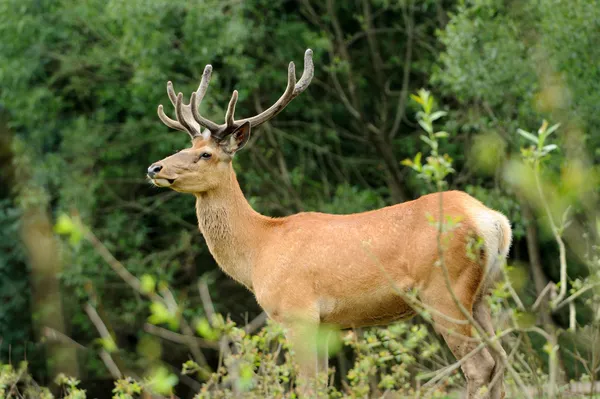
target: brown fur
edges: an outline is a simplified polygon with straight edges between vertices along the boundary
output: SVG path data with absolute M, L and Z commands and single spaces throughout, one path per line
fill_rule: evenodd
M 299 319 L 312 324 L 331 323 L 346 327 L 357 327 L 384 324 L 412 316 L 414 312 L 397 292 L 416 289 L 423 304 L 455 319 L 465 319 L 453 300 L 440 267 L 435 265 L 438 258 L 437 225 L 427 222 L 427 215 L 439 221 L 439 194 L 426 195 L 416 200 L 367 212 L 348 215 L 335 215 L 311 212 L 275 219 L 258 214 L 246 202 L 230 162 L 235 149 L 223 147 L 210 140 L 196 138 L 192 147 L 158 162 L 163 168 L 153 179 L 158 184 L 195 195 L 199 227 L 213 256 L 224 271 L 252 291 L 269 316 L 289 326 L 292 343 L 299 346 L 303 343 L 293 322 Z M 442 194 L 443 216 L 461 217 L 460 224 L 450 232 L 443 234 L 444 260 L 453 289 L 462 304 L 489 333 L 493 333 L 486 307 L 477 291 L 488 282 L 483 281 L 486 267 L 494 270 L 507 254 L 511 236 L 510 225 L 502 215 L 488 208 L 464 192 L 449 191 Z M 469 397 L 477 397 L 479 388 L 490 382 L 494 371 L 501 372 L 501 358 L 484 348 L 462 366 L 469 383 Z M 454 324 L 434 314 L 435 325 L 457 358 L 462 358 L 477 345 L 457 337 L 456 333 L 471 337 L 471 326 L 462 324 Z M 484 264 L 467 257 L 467 238 L 474 233 L 485 241 Z M 306 355 L 302 360 L 302 373 L 308 376 L 316 371 L 316 358 Z M 201 153 L 207 151 L 212 154 L 212 159 L 196 161 Z M 501 387 L 491 391 L 491 398 L 499 398 L 503 395 Z M 175 179 L 171 185 L 160 179 Z

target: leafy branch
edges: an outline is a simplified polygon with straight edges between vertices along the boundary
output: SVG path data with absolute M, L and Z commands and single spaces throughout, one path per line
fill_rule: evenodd
M 448 114 L 444 111 L 434 111 L 434 100 L 429 91 L 422 89 L 418 91 L 418 95 L 411 95 L 412 99 L 419 104 L 422 108 L 416 115 L 419 124 L 428 135 L 420 135 L 420 139 L 428 145 L 431 153 L 422 164 L 422 152 L 417 153 L 414 159 L 406 159 L 402 161 L 402 165 L 408 166 L 417 172 L 419 177 L 430 183 L 435 183 L 439 191 L 448 184 L 444 181 L 448 175 L 455 172 L 452 166 L 452 158 L 447 154 L 439 155 L 439 139 L 450 137 L 446 131 L 435 131 L 433 126 L 434 122 Z

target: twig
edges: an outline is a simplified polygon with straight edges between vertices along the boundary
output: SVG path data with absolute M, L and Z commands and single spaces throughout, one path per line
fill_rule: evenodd
M 575 306 L 574 302 L 570 302 L 569 305 L 569 330 L 573 331 L 574 332 L 576 328 L 576 315 Z
M 382 87 L 383 71 L 383 62 L 377 41 L 375 38 L 373 24 L 373 19 L 369 2 L 370 1 L 364 0 L 362 2 L 363 7 L 364 21 L 365 26 L 364 30 L 367 35 L 367 41 L 370 52 L 370 56 L 378 83 Z M 382 107 L 384 112 L 386 107 L 385 105 Z M 346 47 L 346 43 L 344 42 L 344 47 Z M 385 95 L 383 97 L 385 100 Z
M 114 343 L 114 340 L 108 329 L 98 314 L 95 308 L 88 303 L 84 305 L 84 309 L 100 335 L 103 340 Z M 114 361 L 112 357 L 108 351 L 103 348 L 100 352 L 100 356 L 113 378 L 118 379 L 122 377 L 123 375 Z
M 595 283 L 581 288 L 577 291 L 571 295 L 555 307 L 553 310 L 556 311 L 560 309 L 564 306 L 571 303 L 572 302 L 577 298 L 589 290 L 597 287 L 600 286 L 600 283 Z
M 144 326 L 144 330 L 148 333 L 159 337 L 172 342 L 184 345 L 188 343 L 189 337 L 149 323 L 145 323 Z M 214 342 L 195 337 L 198 346 L 209 349 L 213 349 L 218 350 L 220 345 L 216 342 Z
M 215 311 L 214 306 L 210 294 L 207 283 L 206 283 L 205 279 L 200 279 L 198 282 L 198 287 L 202 304 L 206 315 L 210 324 L 212 324 L 212 320 L 214 315 L 215 315 Z
M 356 93 L 356 88 L 354 80 L 351 59 L 347 48 L 345 44 L 344 35 L 335 10 L 334 0 L 327 0 L 326 3 L 327 11 L 333 27 L 333 31 L 335 35 L 335 39 L 338 44 L 338 52 L 347 64 L 348 72 L 348 90 L 353 109 L 359 109 L 359 102 Z
M 532 307 L 532 310 L 535 311 L 541 305 L 542 301 L 551 289 L 555 287 L 555 285 L 553 282 L 549 282 L 539 295 Z
M 92 231 L 84 227 L 84 233 L 86 238 L 101 256 L 118 275 L 129 285 L 138 292 L 143 293 L 140 281 L 123 266 L 112 254 L 100 240 L 96 237 Z
M 410 10 L 409 15 L 407 15 L 405 2 L 402 2 L 403 17 L 406 27 L 406 48 L 404 58 L 402 87 L 394 121 L 389 133 L 389 137 L 394 138 L 397 134 L 402 120 L 405 114 L 406 104 L 410 74 L 410 69 L 412 57 L 414 32 L 413 30 L 414 18 L 413 20 L 414 12 L 414 6 L 411 0 L 410 5 Z
M 526 309 L 522 302 L 520 298 L 514 289 L 510 280 L 507 275 L 503 269 L 502 273 L 504 276 L 505 283 L 512 298 L 515 303 L 516 303 L 519 310 L 523 311 Z
M 114 361 L 109 352 L 104 349 L 102 349 L 99 354 L 100 357 L 111 374 L 113 378 L 118 379 L 122 378 L 122 375 L 117 365 Z
M 438 384 L 435 383 L 448 375 L 453 371 L 461 367 L 463 363 L 478 353 L 487 346 L 482 342 L 474 349 L 466 355 L 459 359 L 454 363 L 440 370 L 436 370 L 430 373 L 425 374 L 418 376 L 418 379 L 425 379 L 433 375 L 435 376 L 425 384 L 419 388 L 420 390 L 429 389 L 429 387 L 434 390 Z
M 566 295 L 567 289 L 567 273 L 566 250 L 565 246 L 560 233 L 555 223 L 548 203 L 545 198 L 539 176 L 539 164 L 535 167 L 534 176 L 539 196 L 549 221 L 553 235 L 559 247 L 560 273 L 560 290 L 558 295 L 551 303 L 553 309 L 563 300 Z
M 268 315 L 264 312 L 263 312 L 255 318 L 249 323 L 244 327 L 244 329 L 247 334 L 251 334 L 263 325 L 267 319 Z
M 88 350 L 88 348 L 80 344 L 71 338 L 59 331 L 53 328 L 47 326 L 43 328 L 42 333 L 43 336 L 48 339 L 54 341 L 64 344 L 73 346 L 81 350 Z

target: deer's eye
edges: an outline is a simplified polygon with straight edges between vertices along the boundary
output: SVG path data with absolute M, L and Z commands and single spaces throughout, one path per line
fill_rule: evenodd
M 211 158 L 213 154 L 205 152 L 201 154 L 199 160 L 207 160 Z

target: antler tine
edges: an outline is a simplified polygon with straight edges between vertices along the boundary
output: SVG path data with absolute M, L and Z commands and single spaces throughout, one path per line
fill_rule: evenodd
M 193 126 L 188 123 L 185 118 L 183 111 L 183 95 L 181 92 L 177 94 L 175 107 L 177 118 L 180 123 L 186 130 L 192 139 L 201 133 Z
M 179 130 L 187 133 L 187 131 L 185 127 L 180 123 L 172 119 L 165 114 L 163 109 L 163 105 L 162 104 L 158 106 L 158 108 L 157 113 L 162 122 L 167 126 L 173 129 Z
M 212 65 L 208 64 L 207 64 L 204 69 L 200 85 L 199 86 L 197 92 L 198 101 L 198 105 L 201 103 L 207 90 L 209 85 L 212 72 Z
M 307 88 L 311 81 L 314 75 L 314 66 L 312 56 L 313 54 L 311 49 L 307 49 L 305 53 L 304 60 L 304 70 L 302 75 L 300 79 L 297 83 L 294 89 L 294 98 L 301 93 Z
M 225 121 L 226 119 L 226 127 L 230 127 L 234 126 L 234 118 L 235 108 L 238 98 L 238 91 L 234 90 L 227 109 L 226 116 Z
M 199 125 L 207 129 L 212 132 L 219 130 L 219 125 L 201 116 L 198 110 L 199 105 L 198 92 L 193 92 L 191 98 L 190 107 L 194 118 Z
M 166 115 L 162 104 L 158 106 L 157 112 L 159 117 L 164 124 L 173 129 L 179 130 L 188 133 L 193 139 L 198 133 L 195 126 L 190 125 L 186 119 L 183 111 L 182 94 L 176 95 L 171 81 L 168 81 L 167 86 L 167 92 L 171 102 L 175 108 L 177 120 L 172 119 Z
M 192 94 L 190 104 L 192 114 L 197 123 L 201 126 L 207 129 L 212 132 L 218 131 L 220 126 L 217 124 L 201 116 L 198 109 L 205 95 L 208 88 L 212 71 L 212 66 L 209 64 L 205 66 L 205 67 L 201 81 L 197 91 Z
M 167 84 L 167 91 L 169 98 L 171 102 L 174 107 L 176 106 L 176 99 L 177 97 L 175 93 L 173 85 L 171 81 L 168 81 Z
M 306 89 L 310 83 L 314 75 L 314 67 L 312 59 L 312 50 L 307 49 L 305 53 L 304 62 L 304 70 L 300 80 L 296 84 L 295 70 L 295 66 L 293 62 L 290 62 L 288 69 L 288 84 L 282 96 L 270 107 L 258 115 L 235 122 L 237 125 L 249 121 L 253 127 L 259 126 L 274 117 L 286 107 L 292 100 Z

